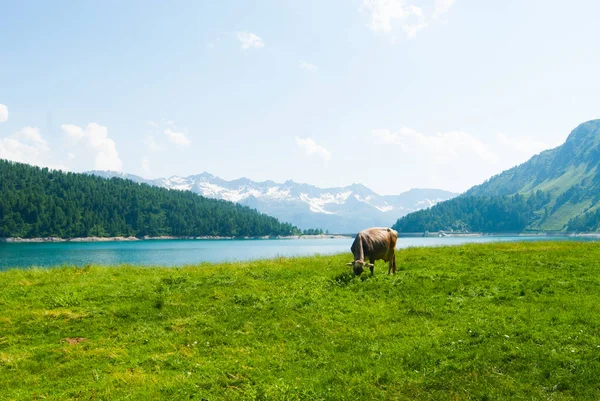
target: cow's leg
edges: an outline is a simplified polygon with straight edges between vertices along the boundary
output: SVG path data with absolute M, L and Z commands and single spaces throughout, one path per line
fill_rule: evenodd
M 369 266 L 371 273 L 371 275 L 374 275 L 374 262 L 376 262 L 372 259 L 370 259 L 370 263 L 371 265 Z
M 392 249 L 391 254 L 389 257 L 388 270 L 388 275 L 392 274 L 390 273 L 392 272 L 395 274 L 397 270 L 396 268 L 395 251 L 393 250 Z

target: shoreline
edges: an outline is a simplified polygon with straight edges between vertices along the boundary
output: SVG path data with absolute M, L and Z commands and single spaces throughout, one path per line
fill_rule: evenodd
M 177 240 L 260 240 L 287 239 L 291 240 L 314 239 L 351 239 L 355 236 L 336 234 L 321 234 L 319 235 L 301 235 L 279 236 L 257 236 L 253 237 L 247 236 L 240 237 L 234 236 L 145 236 L 140 238 L 132 236 L 126 237 L 80 237 L 72 238 L 50 237 L 26 238 L 16 237 L 0 238 L 0 243 L 62 243 L 67 242 L 78 243 L 101 242 L 123 242 L 146 241 Z M 550 232 L 520 233 L 460 233 L 438 232 L 427 232 L 425 233 L 399 233 L 398 238 L 437 238 L 460 237 L 544 237 L 584 238 L 600 239 L 600 232 L 582 233 L 576 233 L 560 232 L 554 233 Z
M 579 237 L 584 238 L 600 238 L 600 232 L 588 232 L 584 233 L 564 232 L 532 232 L 510 233 L 484 233 L 480 232 L 476 233 L 463 233 L 441 232 L 424 232 L 420 233 L 399 233 L 398 238 L 418 238 L 422 237 L 429 238 L 464 237 L 554 237 L 575 238 Z
M 252 237 L 246 236 L 242 237 L 226 236 L 146 236 L 139 238 L 133 236 L 127 237 L 86 237 L 66 238 L 54 237 L 26 238 L 16 237 L 0 238 L 0 243 L 55 243 L 72 242 L 76 243 L 87 242 L 122 242 L 145 241 L 176 240 L 253 240 L 276 239 L 351 239 L 352 237 L 343 235 L 329 234 L 323 234 L 319 235 L 302 235 L 280 236 L 262 236 Z

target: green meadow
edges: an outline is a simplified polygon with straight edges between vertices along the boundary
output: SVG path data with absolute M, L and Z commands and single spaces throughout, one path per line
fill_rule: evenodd
M 5 400 L 185 400 L 389 400 L 600 400 L 600 243 L 558 242 L 535 242 L 404 249 L 397 254 L 399 273 L 388 277 L 386 264 L 378 261 L 374 273 L 355 278 L 344 264 L 351 259 L 350 253 L 340 255 L 274 259 L 246 263 L 206 264 L 177 268 L 122 266 L 57 267 L 52 269 L 9 270 L 0 274 L 0 399 Z

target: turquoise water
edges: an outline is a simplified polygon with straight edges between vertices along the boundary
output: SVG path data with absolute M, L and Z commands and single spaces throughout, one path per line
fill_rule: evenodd
M 297 256 L 321 254 L 348 253 L 349 262 L 352 257 L 349 250 L 353 239 L 289 239 L 267 240 L 162 240 L 129 242 L 61 243 L 0 243 L 0 271 L 8 268 L 45 267 L 61 265 L 72 265 L 81 266 L 89 263 L 107 265 L 132 264 L 149 266 L 153 265 L 170 266 L 178 266 L 208 262 L 243 261 L 284 256 Z M 447 237 L 443 238 L 398 238 L 397 248 L 401 249 L 412 246 L 425 246 L 456 245 L 464 243 L 482 243 L 500 241 L 582 240 L 562 237 Z

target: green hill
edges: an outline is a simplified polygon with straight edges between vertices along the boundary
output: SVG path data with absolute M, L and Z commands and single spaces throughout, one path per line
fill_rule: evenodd
M 472 231 L 483 231 L 492 232 L 534 230 L 557 231 L 597 231 L 600 227 L 600 172 L 598 168 L 600 161 L 600 120 L 593 120 L 582 124 L 573 130 L 563 145 L 536 155 L 526 162 L 497 175 L 480 185 L 475 186 L 459 197 L 440 204 L 428 210 L 408 215 L 398 221 L 394 227 L 398 230 L 406 232 L 429 231 L 463 228 Z
M 290 235 L 299 231 L 296 227 L 260 213 L 255 210 L 226 201 L 209 199 L 187 191 L 169 190 L 118 178 L 106 179 L 89 175 L 50 170 L 4 160 L 0 161 L 0 237 L 21 237 L 26 238 L 55 236 L 64 238 L 97 236 L 102 237 L 125 236 L 245 236 Z

